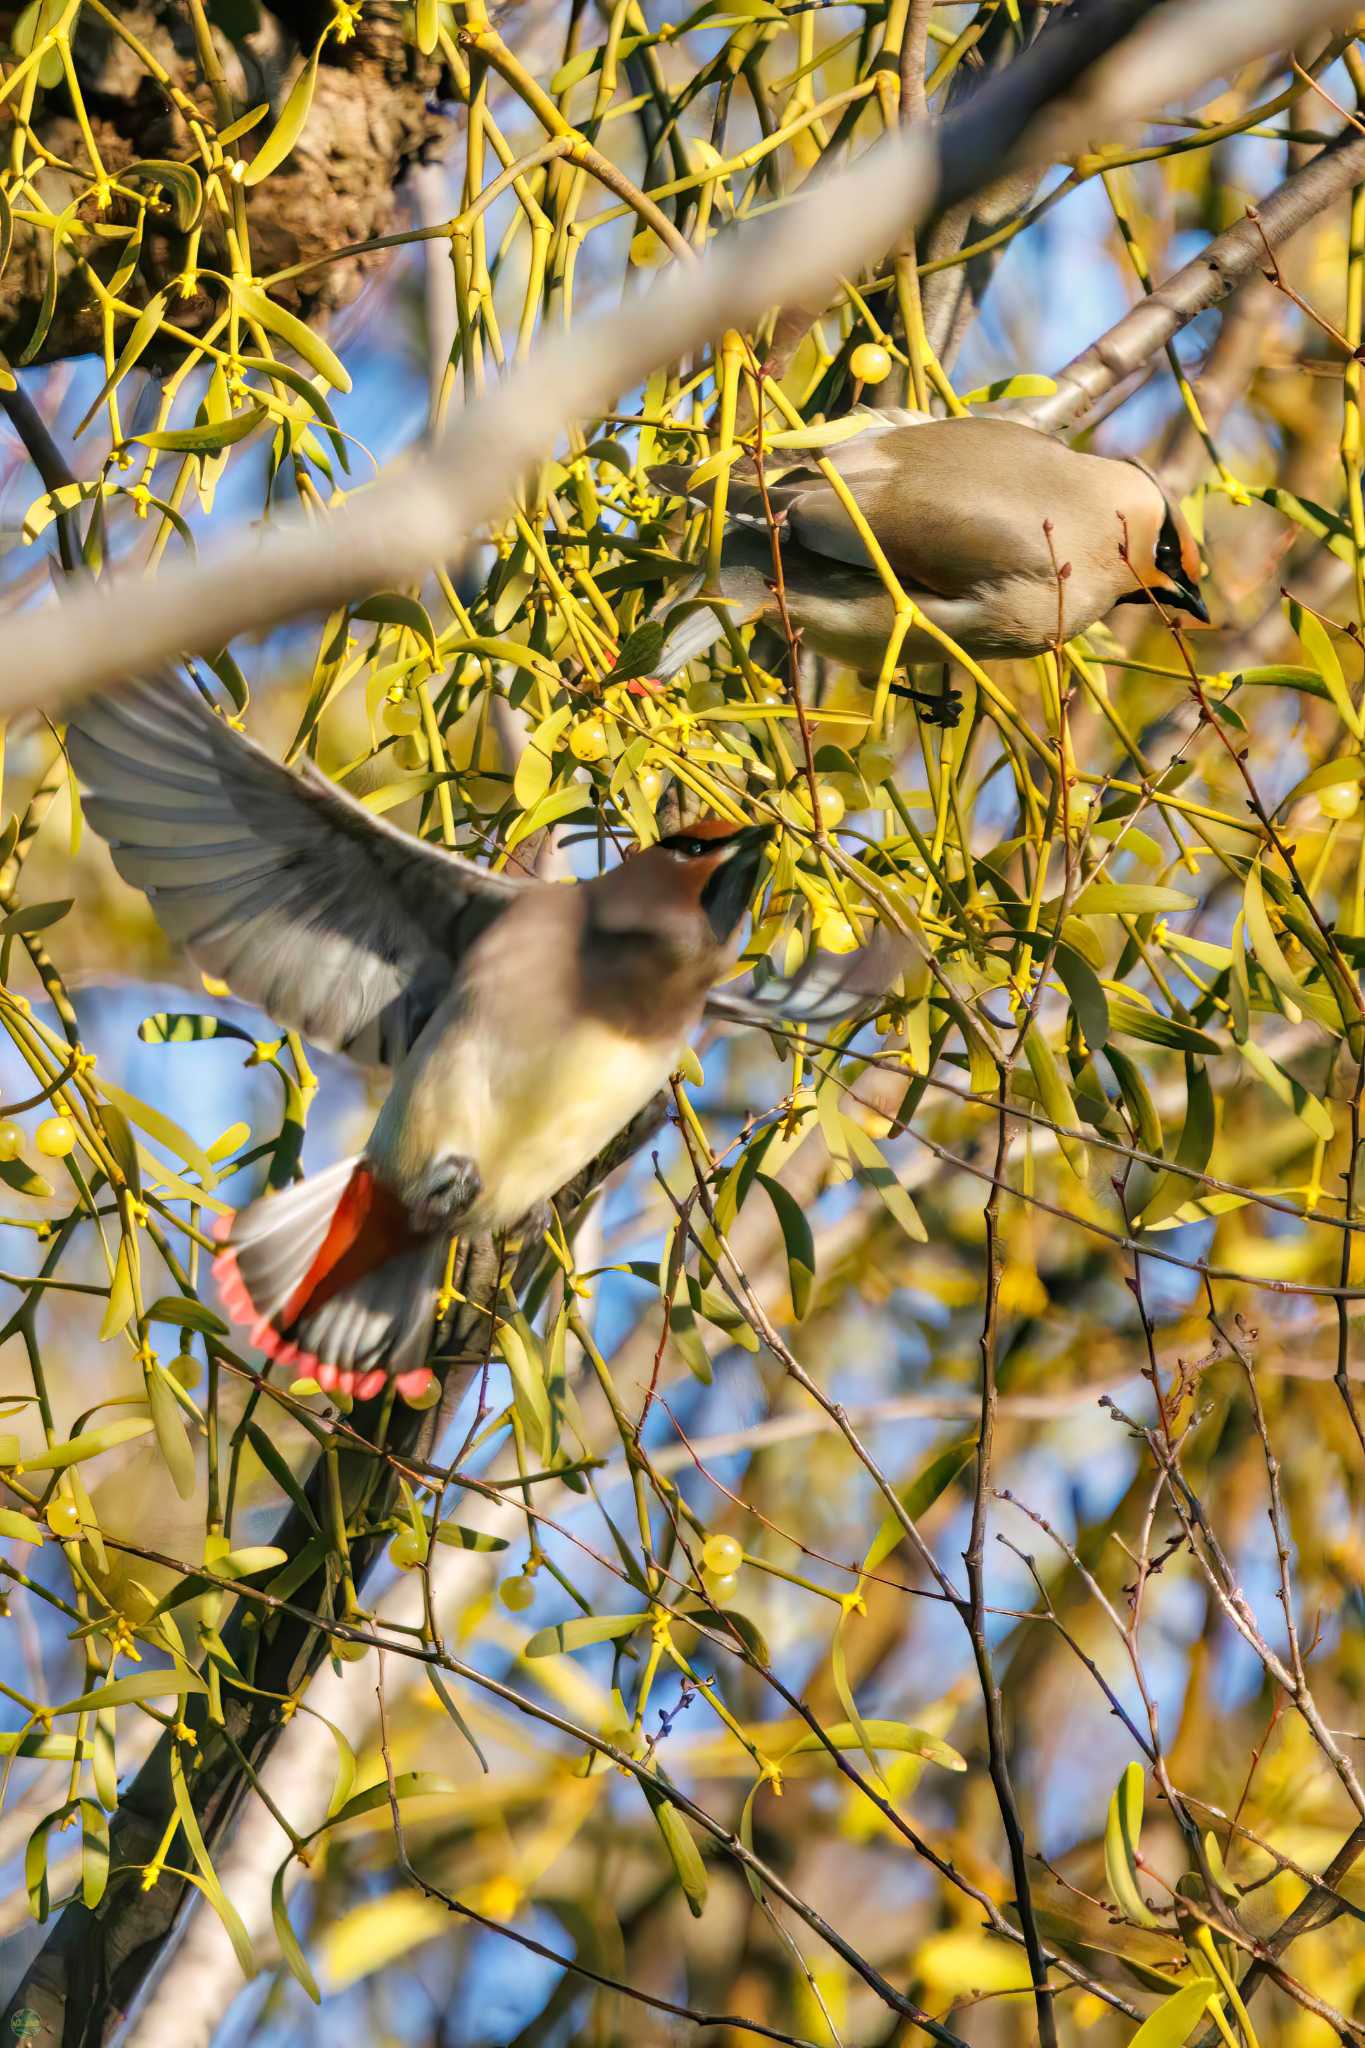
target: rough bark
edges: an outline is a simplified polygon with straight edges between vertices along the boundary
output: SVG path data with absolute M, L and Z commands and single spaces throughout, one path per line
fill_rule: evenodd
M 406 166 L 440 142 L 448 124 L 427 106 L 440 72 L 404 36 L 400 7 L 380 2 L 365 8 L 353 40 L 325 45 L 307 125 L 297 147 L 276 173 L 246 192 L 253 270 L 262 275 L 319 258 L 397 227 L 396 186 Z M 105 282 L 123 256 L 124 244 L 85 238 L 59 255 L 59 287 L 50 327 L 31 358 L 25 355 L 40 320 L 52 249 L 51 234 L 16 217 L 13 250 L 0 281 L 0 350 L 11 362 L 51 360 L 96 351 L 104 345 L 103 313 L 82 267 L 88 262 Z M 195 150 L 185 116 L 133 52 L 87 10 L 72 48 L 99 156 L 114 178 L 145 160 L 195 161 Z M 216 38 L 228 87 L 242 112 L 269 100 L 273 111 L 239 142 L 240 155 L 249 159 L 271 131 L 277 111 L 316 33 L 315 8 L 279 5 L 262 11 L 262 27 L 239 43 Z M 183 0 L 138 0 L 119 16 L 165 69 L 176 87 L 212 119 L 212 103 L 200 73 Z M 352 301 L 381 254 L 335 260 L 271 291 L 278 302 L 307 320 Z M 150 217 L 136 272 L 122 294 L 137 305 L 182 278 L 190 245 L 166 212 Z M 219 224 L 210 209 L 197 255 L 199 288 L 172 303 L 177 326 L 199 333 L 222 308 L 220 274 L 230 267 Z M 63 163 L 84 166 L 89 157 L 70 99 L 56 90 L 41 100 L 34 130 L 42 147 Z M 135 204 L 116 194 L 103 214 L 87 199 L 76 218 L 84 227 L 130 224 Z M 79 188 L 72 176 L 52 169 L 38 180 L 42 199 L 59 215 Z M 7 42 L 19 10 L 0 5 L 0 41 Z M 0 107 L 0 146 L 6 146 L 13 118 L 9 104 Z

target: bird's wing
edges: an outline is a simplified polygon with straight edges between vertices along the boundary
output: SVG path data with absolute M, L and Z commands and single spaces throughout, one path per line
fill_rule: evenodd
M 904 586 L 950 599 L 965 598 L 1006 574 L 1050 575 L 1043 520 L 1069 511 L 1076 483 L 1065 467 L 1076 458 L 1046 435 L 1013 421 L 966 417 L 900 425 L 836 445 L 828 453 Z M 813 553 L 862 567 L 869 562 L 863 543 L 833 487 L 817 469 L 784 476 L 773 495 L 793 539 Z
M 868 944 L 849 954 L 810 953 L 793 976 L 757 975 L 748 986 L 714 988 L 707 999 L 706 1014 L 718 1020 L 770 1029 L 781 1023 L 823 1029 L 875 1011 L 910 963 L 910 950 L 899 937 L 879 929 Z
M 181 684 L 168 678 L 134 683 L 114 696 L 87 700 L 70 713 L 66 744 L 73 768 L 86 787 L 85 815 L 109 844 L 120 875 L 146 893 L 166 934 L 185 945 L 200 968 L 320 1046 L 346 1049 L 361 1059 L 396 1062 L 449 988 L 463 952 L 524 886 L 417 840 L 371 813 L 305 761 L 297 773 L 280 765 Z

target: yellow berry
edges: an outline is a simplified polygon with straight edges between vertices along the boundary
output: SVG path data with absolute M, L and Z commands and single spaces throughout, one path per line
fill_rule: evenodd
M 434 1375 L 420 1393 L 402 1396 L 407 1406 L 418 1411 L 423 1411 L 434 1407 L 440 1401 L 442 1390 L 441 1383 Z
M 22 1150 L 25 1135 L 22 1128 L 16 1123 L 7 1120 L 0 1123 L 0 1161 L 8 1162 L 14 1160 Z
M 858 935 L 848 918 L 839 913 L 834 913 L 821 921 L 817 928 L 816 936 L 821 949 L 827 952 L 838 954 L 848 953 L 856 949 L 859 943 Z
M 398 1569 L 406 1571 L 417 1569 L 425 1560 L 425 1548 L 414 1529 L 406 1526 L 397 1532 L 388 1546 L 388 1558 Z
M 725 1576 L 737 1573 L 743 1560 L 742 1546 L 732 1535 L 717 1533 L 707 1537 L 702 1548 L 702 1561 L 704 1570 L 710 1575 Z
M 333 1636 L 330 1641 L 331 1654 L 337 1659 L 347 1662 L 358 1662 L 365 1657 L 370 1646 L 366 1643 L 347 1637 Z
M 426 767 L 428 760 L 428 752 L 425 737 L 420 729 L 415 728 L 402 734 L 394 751 L 397 764 L 406 771 L 418 771 Z
M 662 794 L 664 785 L 664 776 L 660 769 L 651 764 L 645 764 L 639 771 L 637 777 L 637 786 L 644 801 L 652 808 L 656 806 Z
M 575 726 L 569 737 L 570 751 L 579 762 L 590 763 L 601 760 L 610 748 L 605 725 L 600 718 L 592 717 L 582 721 Z
M 171 1360 L 167 1369 L 172 1378 L 181 1386 L 187 1389 L 196 1385 L 201 1376 L 202 1368 L 197 1358 L 191 1352 L 183 1351 Z
M 855 378 L 869 384 L 877 384 L 885 380 L 892 370 L 892 359 L 887 350 L 877 344 L 863 343 L 854 350 L 850 360 L 850 367 Z
M 876 787 L 889 778 L 895 766 L 896 757 L 893 749 L 880 743 L 863 745 L 857 756 L 859 769 L 869 786 Z
M 384 725 L 391 734 L 405 735 L 415 731 L 422 725 L 422 714 L 420 706 L 403 695 L 396 700 L 390 699 L 385 702 L 382 715 Z
M 80 1523 L 80 1513 L 73 1499 L 63 1494 L 56 1494 L 49 1502 L 45 1510 L 45 1518 L 49 1527 L 56 1536 L 67 1539 L 78 1530 Z
M 1322 815 L 1333 820 L 1345 820 L 1354 816 L 1360 805 L 1361 791 L 1359 782 L 1346 782 L 1328 785 L 1317 793 L 1318 808 Z M 0 1125 L 0 1141 L 5 1127 Z
M 524 1612 L 532 1603 L 535 1593 L 534 1582 L 528 1574 L 522 1574 L 503 1581 L 499 1589 L 499 1596 L 503 1605 L 509 1612 L 516 1613 Z
M 817 790 L 821 799 L 821 818 L 825 824 L 825 831 L 832 831 L 843 819 L 843 798 L 829 782 L 817 782 Z
M 70 1120 L 64 1116 L 52 1116 L 42 1121 L 35 1134 L 35 1143 L 38 1151 L 48 1157 L 59 1158 L 67 1156 L 74 1148 L 76 1141 L 75 1129 Z
M 1073 785 L 1067 792 L 1067 811 L 1068 821 L 1073 828 L 1082 829 L 1089 823 L 1095 801 L 1095 792 L 1088 788 Z
M 739 1584 L 739 1572 L 720 1575 L 707 1573 L 704 1577 L 705 1588 L 710 1599 L 717 1605 L 723 1605 L 734 1596 Z
M 653 230 L 646 228 L 634 236 L 630 246 L 630 260 L 634 266 L 644 268 L 657 267 L 667 261 L 668 251 Z

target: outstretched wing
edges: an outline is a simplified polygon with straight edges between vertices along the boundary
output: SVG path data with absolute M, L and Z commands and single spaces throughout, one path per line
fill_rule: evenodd
M 850 954 L 809 953 L 794 976 L 758 975 L 748 986 L 715 988 L 707 998 L 706 1014 L 719 1020 L 771 1029 L 782 1024 L 826 1030 L 861 1014 L 871 1014 L 910 964 L 910 950 L 899 939 L 879 928 L 867 945 Z
M 415 839 L 368 811 L 305 761 L 298 772 L 282 767 L 175 679 L 136 682 L 114 696 L 87 700 L 70 713 L 66 743 L 73 768 L 86 787 L 85 815 L 109 844 L 120 875 L 146 893 L 166 934 L 185 945 L 200 968 L 320 1046 L 345 1049 L 364 1059 L 396 1062 L 449 988 L 463 952 L 524 886 Z

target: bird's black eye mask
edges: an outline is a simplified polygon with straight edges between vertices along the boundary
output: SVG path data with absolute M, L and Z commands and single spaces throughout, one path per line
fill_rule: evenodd
M 1153 562 L 1160 581 L 1148 587 L 1125 592 L 1117 603 L 1147 603 L 1152 596 L 1169 609 L 1185 612 L 1205 624 L 1209 624 L 1209 616 L 1198 587 L 1185 568 L 1180 533 L 1173 514 L 1168 507 L 1154 553 Z
M 731 938 L 749 906 L 765 846 L 771 835 L 771 826 L 762 824 L 742 829 L 724 838 L 706 838 L 685 830 L 667 835 L 659 842 L 662 848 L 684 862 L 719 858 L 719 863 L 702 888 L 700 902 L 718 942 L 724 944 Z

